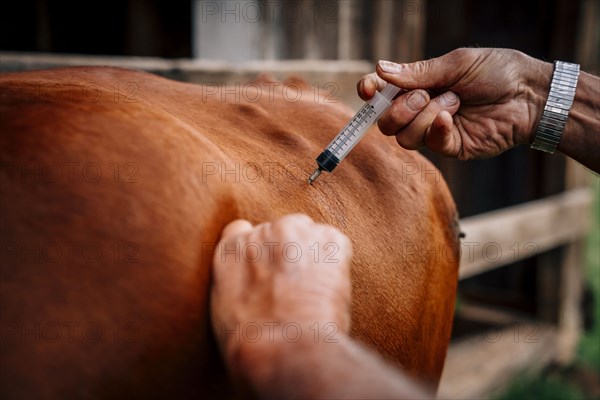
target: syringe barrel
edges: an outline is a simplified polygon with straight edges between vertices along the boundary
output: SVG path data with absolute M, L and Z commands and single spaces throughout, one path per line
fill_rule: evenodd
M 344 159 L 368 131 L 369 128 L 390 105 L 394 97 L 401 89 L 388 83 L 380 93 L 376 91 L 374 96 L 364 105 L 338 135 L 333 140 L 326 149 L 333 156 L 340 161 Z
M 381 91 L 381 95 L 391 102 L 395 96 L 399 93 L 400 89 L 400 88 L 392 84 L 388 83 Z
M 376 92 L 374 96 L 368 103 L 372 106 L 377 118 L 390 106 L 392 101 L 394 97 L 401 89 L 391 84 L 387 84 L 381 92 Z

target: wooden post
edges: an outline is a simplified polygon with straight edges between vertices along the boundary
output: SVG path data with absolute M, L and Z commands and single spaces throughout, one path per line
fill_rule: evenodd
M 564 256 L 564 248 L 557 248 L 542 253 L 537 257 L 536 274 L 537 280 L 536 301 L 537 317 L 542 321 L 554 324 L 558 323 L 558 312 L 560 304 L 557 294 L 559 289 L 562 260 Z M 537 154 L 539 162 L 538 181 L 541 185 L 540 190 L 542 196 L 546 197 L 564 191 L 564 180 L 565 158 L 559 154 L 553 155 L 541 154 Z
M 314 18 L 315 5 L 314 0 L 302 0 L 302 8 L 301 27 L 302 31 L 301 35 L 303 46 L 303 59 L 319 59 L 320 47 L 319 39 L 316 34 L 316 22 Z
M 582 330 L 582 313 L 581 309 L 584 278 L 583 274 L 585 238 L 579 238 L 566 246 L 560 273 L 560 285 L 559 292 L 560 306 L 558 312 L 558 336 L 557 361 L 564 365 L 569 364 L 573 359 Z M 569 159 L 566 164 L 565 185 L 567 190 L 572 190 L 589 185 L 590 172 L 584 167 L 573 160 Z
M 583 237 L 567 245 L 561 268 L 560 288 L 559 292 L 560 304 L 558 319 L 559 324 L 558 337 L 557 361 L 564 365 L 569 364 L 574 357 L 577 345 L 582 332 L 582 313 L 581 308 L 584 277 L 583 273 L 585 241 Z M 600 4 L 596 1 L 583 0 L 580 4 L 579 9 L 578 28 L 575 52 L 576 62 L 581 64 L 582 69 L 594 72 L 598 72 L 600 65 L 600 57 L 597 50 L 600 45 L 600 33 L 597 28 L 597 22 L 600 15 Z M 573 160 L 568 159 L 566 164 L 565 179 L 566 190 L 589 186 L 590 172 Z
M 392 43 L 395 43 L 399 38 L 395 37 L 393 25 L 401 22 L 395 21 L 394 8 L 394 2 L 391 0 L 378 0 L 373 3 L 375 10 L 375 15 L 372 40 L 372 56 L 374 60 L 381 60 L 379 59 L 389 60 L 394 57 L 392 50 Z
M 360 17 L 360 8 L 361 2 L 358 0 L 345 0 L 339 2 L 339 16 L 338 53 L 338 59 L 342 60 L 357 59 L 362 59 L 362 39 L 361 30 L 359 25 Z
M 422 59 L 424 55 L 425 39 L 425 33 L 427 14 L 427 0 L 419 0 L 409 1 L 406 0 L 394 3 L 395 8 L 402 8 L 394 14 L 402 16 L 394 22 L 396 28 L 393 32 L 392 44 L 395 44 L 392 55 L 394 60 L 400 62 L 412 62 Z
M 339 8 L 344 1 L 324 0 L 315 0 L 312 18 L 315 23 L 315 29 L 316 39 L 319 44 L 319 51 L 318 55 L 319 59 L 337 59 L 338 53 L 339 29 Z
M 584 240 L 580 239 L 570 244 L 566 247 L 565 254 L 561 268 L 559 297 L 560 301 L 559 315 L 557 353 L 557 361 L 563 365 L 567 365 L 572 361 L 582 330 L 581 302 L 582 298 L 583 282 Z
M 283 11 L 280 4 L 275 0 L 266 0 L 261 2 L 262 12 L 264 22 L 261 25 L 262 31 L 261 35 L 262 39 L 263 57 L 266 60 L 274 60 L 282 57 L 282 48 L 285 40 L 283 26 Z
M 250 60 L 262 59 L 261 36 L 260 17 L 257 17 L 256 12 L 260 7 L 257 0 L 240 0 L 233 2 L 222 0 L 213 1 L 195 0 L 193 4 L 193 54 L 195 58 L 238 62 Z

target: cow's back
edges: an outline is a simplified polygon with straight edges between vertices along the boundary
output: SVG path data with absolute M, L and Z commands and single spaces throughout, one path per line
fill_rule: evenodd
M 307 86 L 262 82 L 239 88 L 237 97 L 231 92 L 169 81 L 148 74 L 118 69 L 78 68 L 2 76 L 1 131 L 2 273 L 0 307 L 2 319 L 0 392 L 12 396 L 108 395 L 171 396 L 227 391 L 230 387 L 209 328 L 208 297 L 212 252 L 222 227 L 237 217 L 257 223 L 298 211 L 339 228 L 352 239 L 354 248 L 352 334 L 420 379 L 437 385 L 450 333 L 458 264 L 454 206 L 443 179 L 420 154 L 403 150 L 381 135 L 372 131 L 332 175 L 321 177 L 312 188 L 305 181 L 314 166 L 314 158 L 351 116 L 341 105 L 323 102 Z M 334 256 L 335 249 L 318 243 L 320 257 Z

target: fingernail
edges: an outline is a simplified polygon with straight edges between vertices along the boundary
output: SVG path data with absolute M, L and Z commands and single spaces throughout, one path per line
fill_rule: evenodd
M 400 64 L 397 64 L 389 61 L 381 60 L 378 63 L 378 64 L 382 71 L 388 73 L 396 73 L 401 72 L 402 68 Z
M 416 111 L 420 110 L 426 105 L 427 101 L 427 100 L 423 94 L 419 92 L 414 92 L 408 97 L 407 101 L 407 105 L 411 110 Z
M 453 106 L 457 103 L 459 99 L 457 95 L 450 91 L 441 95 L 441 104 L 446 107 L 449 107 Z

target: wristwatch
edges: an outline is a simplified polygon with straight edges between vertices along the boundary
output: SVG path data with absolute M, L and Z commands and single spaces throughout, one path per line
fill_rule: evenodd
M 548 97 L 541 119 L 537 128 L 531 148 L 543 151 L 549 153 L 554 153 L 558 145 L 572 106 L 578 80 L 580 70 L 580 66 L 577 64 L 559 61 L 555 61 L 553 74 Z

